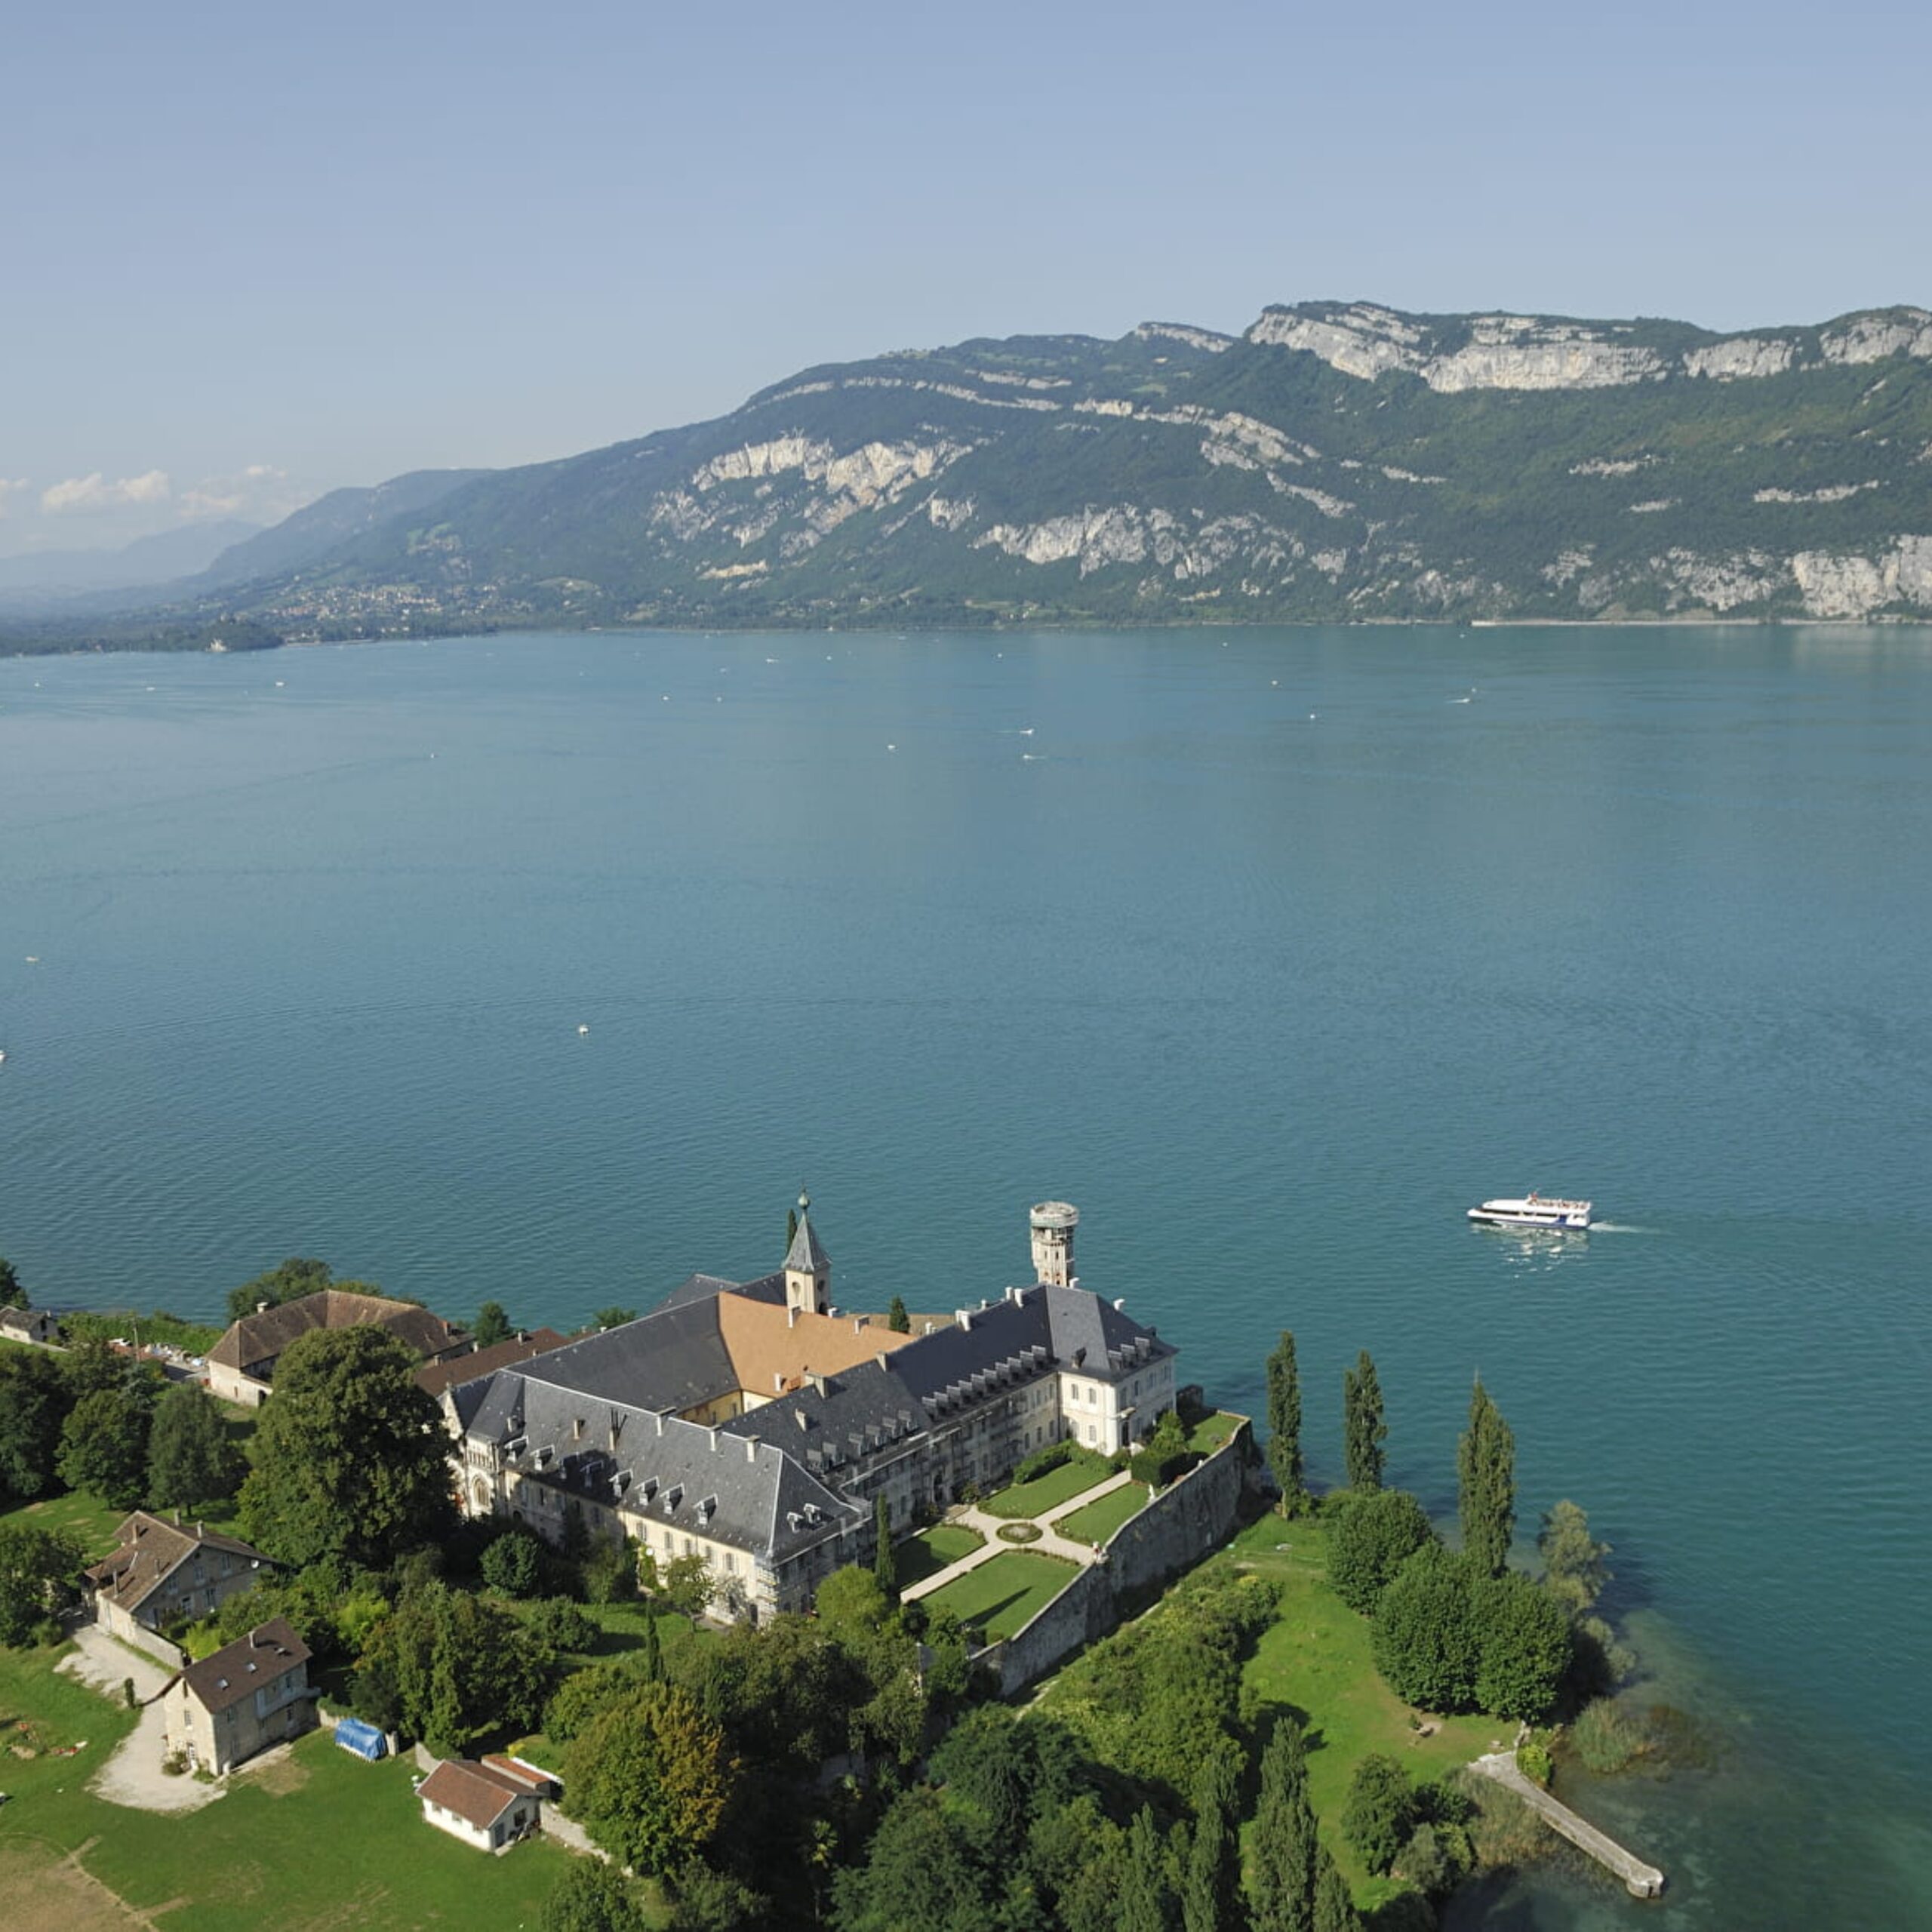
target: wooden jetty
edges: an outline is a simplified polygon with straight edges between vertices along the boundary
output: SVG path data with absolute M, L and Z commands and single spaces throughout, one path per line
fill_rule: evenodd
M 1529 1780 L 1518 1768 L 1515 1750 L 1487 1755 L 1475 1760 L 1470 1768 L 1509 1789 L 1544 1819 L 1552 1829 L 1622 1879 L 1633 1897 L 1647 1899 L 1659 1897 L 1666 1882 L 1663 1872 L 1641 1861 Z

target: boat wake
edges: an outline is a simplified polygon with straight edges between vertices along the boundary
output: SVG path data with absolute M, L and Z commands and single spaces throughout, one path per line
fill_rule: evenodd
M 1605 1221 L 1592 1221 L 1589 1223 L 1588 1232 L 1593 1233 L 1611 1233 L 1649 1235 L 1658 1232 L 1657 1229 L 1635 1225 Z

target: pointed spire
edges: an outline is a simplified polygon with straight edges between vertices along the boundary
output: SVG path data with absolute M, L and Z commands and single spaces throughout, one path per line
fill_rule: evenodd
M 810 1195 L 801 1188 L 798 1201 L 797 1228 L 782 1266 L 786 1271 L 816 1275 L 829 1269 L 829 1261 L 809 1220 Z

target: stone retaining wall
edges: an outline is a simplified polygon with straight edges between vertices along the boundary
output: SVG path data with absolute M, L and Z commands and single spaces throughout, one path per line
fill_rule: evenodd
M 1061 1594 L 1011 1636 L 977 1654 L 975 1663 L 995 1673 L 1002 1695 L 1010 1696 L 1050 1671 L 1073 1652 L 1113 1629 L 1120 1620 L 1121 1599 L 1162 1583 L 1217 1548 L 1234 1529 L 1254 1455 L 1251 1423 L 1244 1418 L 1225 1444 L 1153 1500 L 1112 1537 L 1093 1567 L 1082 1571 Z

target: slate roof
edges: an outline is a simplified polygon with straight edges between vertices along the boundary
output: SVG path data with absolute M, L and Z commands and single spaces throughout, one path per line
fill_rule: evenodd
M 275 1617 L 255 1628 L 248 1635 L 225 1646 L 183 1671 L 182 1681 L 189 1692 L 208 1709 L 216 1713 L 243 1700 L 276 1676 L 309 1660 L 312 1653 L 284 1618 Z
M 432 1358 L 462 1345 L 458 1334 L 441 1318 L 414 1304 L 331 1288 L 284 1303 L 232 1323 L 209 1353 L 211 1361 L 244 1372 L 254 1364 L 278 1357 L 297 1337 L 316 1328 L 339 1329 L 366 1324 L 378 1325 L 404 1341 L 420 1358 Z
M 890 1359 L 884 1368 L 871 1361 L 757 1407 L 721 1425 L 721 1432 L 768 1444 L 803 1463 L 809 1475 L 835 1481 L 841 1467 L 899 1443 L 909 1444 L 928 1431 L 931 1422 L 926 1407 L 895 1371 Z
M 801 1195 L 796 1229 L 782 1266 L 784 1270 L 814 1274 L 829 1268 L 829 1260 L 810 1221 L 808 1198 Z
M 514 1451 L 509 1464 L 524 1478 L 641 1518 L 754 1552 L 768 1549 L 780 1559 L 863 1515 L 796 1462 L 770 1444 L 532 1378 L 512 1369 L 496 1376 L 469 1432 Z
M 737 1386 L 734 1367 L 720 1333 L 715 1296 L 677 1306 L 568 1344 L 526 1364 L 524 1373 L 563 1387 L 651 1410 L 678 1411 L 697 1406 Z
M 719 1295 L 728 1294 L 743 1299 L 784 1306 L 786 1300 L 785 1277 L 782 1270 L 743 1283 L 734 1282 L 725 1278 L 700 1272 L 694 1274 L 669 1294 L 654 1312 L 659 1313 L 693 1303 L 711 1300 Z
M 432 1396 L 439 1396 L 447 1389 L 463 1383 L 486 1377 L 497 1369 L 513 1366 L 532 1357 L 565 1346 L 568 1338 L 555 1330 L 543 1327 L 470 1352 L 426 1364 L 415 1374 L 417 1385 Z
M 198 1523 L 191 1529 L 140 1510 L 126 1517 L 117 1527 L 117 1546 L 109 1555 L 83 1573 L 94 1585 L 96 1594 L 131 1614 L 196 1551 L 210 1549 L 226 1552 L 257 1564 L 267 1561 L 256 1549 L 238 1539 L 205 1531 Z
M 440 1761 L 417 1787 L 417 1795 L 425 1802 L 438 1804 L 479 1830 L 488 1830 L 520 1799 L 537 1795 L 526 1785 L 518 1783 L 485 1764 L 463 1760 Z

